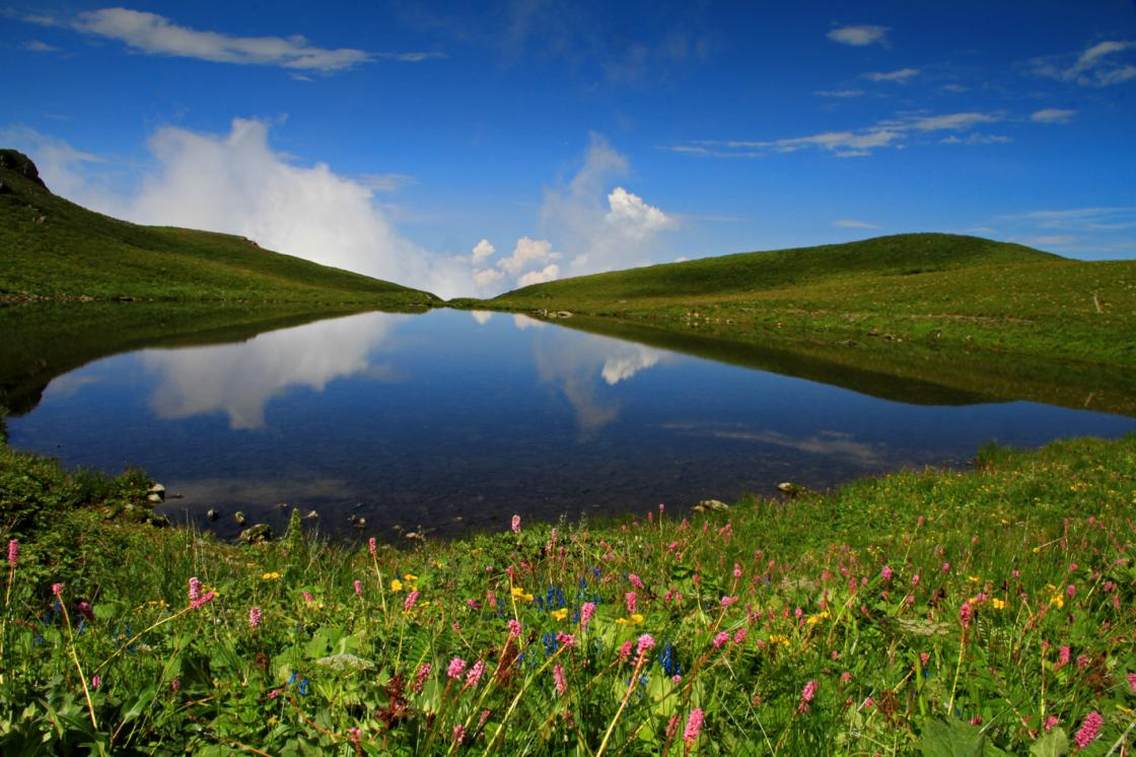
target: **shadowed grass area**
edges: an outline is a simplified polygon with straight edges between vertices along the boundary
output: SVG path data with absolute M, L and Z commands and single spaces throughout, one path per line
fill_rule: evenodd
M 1071 753 L 1074 740 L 1089 754 L 1122 753 L 1136 743 L 1136 616 L 1136 436 L 1116 441 L 1069 439 L 1030 453 L 987 448 L 973 471 L 910 470 L 792 499 L 750 499 L 725 510 L 694 514 L 660 510 L 632 520 L 531 526 L 399 549 L 323 542 L 301 528 L 298 511 L 282 540 L 253 546 L 227 545 L 188 530 L 145 526 L 145 477 L 135 473 L 116 479 L 65 472 L 49 461 L 0 446 L 0 537 L 21 540 L 6 579 L 0 694 L 0 747 L 6 753 L 84 749 L 131 753 L 262 749 L 266 753 L 788 754 L 893 752 L 934 754 Z
M 484 302 L 458 301 L 457 306 L 534 311 L 567 311 L 653 325 L 669 330 L 710 335 L 762 345 L 782 343 L 843 346 L 871 354 L 935 349 L 944 355 L 997 353 L 1038 357 L 1048 361 L 1136 367 L 1136 261 L 1088 262 L 1072 261 L 1018 245 L 965 236 L 941 234 L 906 234 L 822 247 L 732 255 L 561 280 L 523 288 Z
M 40 181 L 33 163 L 15 150 L 0 150 L 0 248 L 4 259 L 0 271 L 0 300 L 145 300 L 283 302 L 425 309 L 439 300 L 432 294 L 262 249 L 245 237 L 179 228 L 141 226 L 95 213 L 52 194 Z

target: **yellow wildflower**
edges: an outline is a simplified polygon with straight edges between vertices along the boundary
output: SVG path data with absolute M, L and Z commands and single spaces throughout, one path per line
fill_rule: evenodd
M 398 579 L 393 579 L 390 583 L 390 587 L 392 592 L 400 592 L 403 588 L 402 582 Z
M 971 583 L 976 583 L 980 582 L 981 578 L 978 576 L 968 576 L 968 581 L 973 582 Z
M 525 592 L 523 588 L 515 586 L 511 589 L 511 593 L 514 598 L 520 598 L 524 596 Z
M 261 575 L 261 580 L 278 580 L 281 578 L 281 574 L 278 572 L 272 571 L 274 572 L 266 572 Z
M 529 593 L 525 593 L 523 596 L 524 601 L 528 602 L 532 602 L 534 599 L 534 595 L 533 595 Z
M 565 620 L 568 614 L 568 610 L 566 608 L 562 608 L 551 612 L 551 616 L 556 620 L 561 621 Z
M 644 615 L 637 613 L 633 613 L 630 618 L 634 624 L 642 624 L 644 621 Z
M 786 646 L 788 646 L 790 642 L 788 637 L 780 635 L 771 635 L 768 640 L 770 645 L 780 644 Z
M 993 598 L 991 601 L 993 608 L 997 610 L 1001 610 L 1005 608 L 1006 602 L 998 598 Z
M 1050 604 L 1055 606 L 1059 609 L 1064 608 L 1064 598 L 1059 594 L 1054 594 L 1051 600 Z
M 418 580 L 418 576 L 408 573 L 403 576 L 403 580 L 409 583 L 413 583 Z
M 826 609 L 820 613 L 809 616 L 806 620 L 807 625 L 812 626 L 816 624 L 821 621 L 829 618 L 829 613 Z

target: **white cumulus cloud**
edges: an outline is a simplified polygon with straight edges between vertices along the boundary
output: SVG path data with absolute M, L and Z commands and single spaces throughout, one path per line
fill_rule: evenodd
M 875 82 L 888 82 L 905 83 L 917 76 L 922 72 L 918 69 L 914 68 L 902 68 L 897 70 L 885 72 L 869 72 L 862 75 L 862 77 Z
M 1033 70 L 1036 75 L 1085 86 L 1100 87 L 1115 85 L 1136 79 L 1136 66 L 1132 61 L 1131 51 L 1136 49 L 1136 42 L 1125 40 L 1106 40 L 1093 45 L 1075 57 L 1067 55 L 1038 58 L 1031 61 Z
M 542 269 L 531 271 L 523 275 L 518 279 L 517 283 L 519 287 L 524 287 L 537 284 L 545 283 L 559 278 L 560 270 L 556 264 L 549 264 Z
M 195 29 L 179 25 L 159 14 L 114 7 L 82 12 L 68 24 L 80 32 L 121 42 L 136 52 L 233 64 L 278 66 L 286 69 L 331 72 L 345 70 L 376 59 L 416 62 L 442 56 L 438 53 L 417 51 L 372 53 L 356 48 L 323 48 L 312 45 L 302 35 L 241 37 L 214 31 Z
M 609 224 L 622 228 L 626 234 L 636 239 L 642 239 L 675 225 L 675 221 L 659 209 L 644 202 L 642 198 L 620 187 L 616 187 L 608 194 L 609 210 L 605 218 Z
M 1063 124 L 1069 123 L 1076 114 L 1076 110 L 1069 109 L 1047 108 L 1033 112 L 1030 116 L 1030 120 L 1034 122 L 1041 123 Z
M 833 29 L 826 34 L 829 40 L 843 44 L 854 46 L 867 46 L 872 44 L 885 42 L 889 27 L 874 25 L 850 25 Z
M 472 258 L 474 262 L 481 261 L 495 254 L 496 248 L 486 239 L 481 239 L 472 250 Z

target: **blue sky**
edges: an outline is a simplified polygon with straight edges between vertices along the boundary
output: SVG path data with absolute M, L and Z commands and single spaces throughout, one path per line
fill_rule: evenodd
M 636 264 L 924 230 L 970 233 L 1023 242 L 1079 258 L 1136 257 L 1136 10 L 1131 2 L 711 4 L 468 3 L 410 9 L 403 3 L 138 3 L 125 7 L 51 1 L 0 8 L 0 142 L 29 151 L 55 190 L 86 205 L 143 222 L 197 226 L 244 234 L 271 248 L 452 294 L 490 294 L 521 283 Z

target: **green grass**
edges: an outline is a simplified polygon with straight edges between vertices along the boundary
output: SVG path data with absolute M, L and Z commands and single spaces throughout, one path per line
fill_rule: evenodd
M 1102 727 L 1078 755 L 1122 754 L 1136 745 L 1136 563 L 1136 438 L 1064 440 L 1032 453 L 987 448 L 972 471 L 910 470 L 796 499 L 748 499 L 723 512 L 692 514 L 671 510 L 611 522 L 538 525 L 397 549 L 327 543 L 300 529 L 298 518 L 282 540 L 252 547 L 228 545 L 189 530 L 146 527 L 141 474 L 114 479 L 62 471 L 54 463 L 0 446 L 0 537 L 21 539 L 19 562 L 6 576 L 0 690 L 0 748 L 6 753 L 92 751 L 123 753 L 252 751 L 280 754 L 813 754 L 818 753 L 1071 754 L 1073 737 L 1096 712 Z M 480 680 L 445 675 L 454 658 L 486 665 Z M 189 577 L 199 578 L 212 600 L 193 609 L 186 596 Z M 700 733 L 683 734 L 695 709 L 706 718 Z M 586 628 L 578 616 L 586 602 L 596 607 Z M 635 647 L 646 633 L 656 646 L 639 655 Z
M 756 344 L 841 346 L 849 352 L 884 354 L 924 352 L 1019 355 L 1054 361 L 1134 368 L 1136 359 L 1136 261 L 1078 262 L 1024 247 L 974 237 L 940 234 L 907 234 L 805 249 L 740 254 L 566 279 L 519 289 L 486 302 L 462 305 L 517 310 L 564 310 Z
M 263 249 L 243 237 L 180 228 L 140 226 L 95 213 L 52 194 L 35 177 L 35 169 L 27 158 L 13 150 L 0 150 L 0 249 L 4 261 L 0 268 L 0 300 L 134 300 L 221 301 L 367 305 L 375 307 L 424 308 L 439 302 L 435 295 Z

